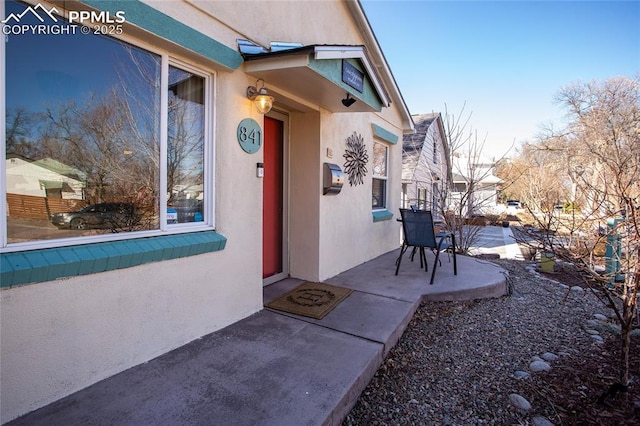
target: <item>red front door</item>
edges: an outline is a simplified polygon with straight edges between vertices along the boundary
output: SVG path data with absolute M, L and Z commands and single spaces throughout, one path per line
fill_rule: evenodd
M 264 116 L 264 167 L 263 190 L 263 279 L 283 272 L 283 187 L 284 183 L 283 172 L 283 145 L 283 121 Z

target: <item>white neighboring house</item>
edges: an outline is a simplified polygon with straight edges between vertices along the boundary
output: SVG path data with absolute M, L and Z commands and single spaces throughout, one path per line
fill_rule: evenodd
M 495 168 L 495 161 L 486 159 L 478 155 L 460 154 L 454 152 L 452 162 L 452 176 L 453 188 L 451 196 L 451 206 L 461 214 L 469 216 L 479 214 L 488 214 L 496 211 L 498 206 L 497 197 L 498 187 L 503 181 L 494 174 Z M 460 206 L 461 203 L 465 205 Z
M 12 194 L 53 198 L 74 199 L 83 200 L 85 183 L 82 179 L 82 172 L 79 171 L 52 159 L 45 159 L 34 161 L 29 161 L 23 158 L 15 156 L 9 156 L 6 160 L 6 192 Z
M 402 172 L 402 208 L 408 208 L 413 205 L 421 209 L 430 210 L 437 216 L 442 210 L 439 205 L 443 192 L 446 188 L 448 172 L 448 157 L 446 147 L 446 139 L 441 114 L 437 113 L 411 115 L 415 125 L 415 133 L 403 135 Z

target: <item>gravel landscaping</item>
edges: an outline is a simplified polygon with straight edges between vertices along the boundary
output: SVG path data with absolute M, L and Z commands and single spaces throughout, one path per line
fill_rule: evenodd
M 344 422 L 343 426 L 362 425 L 629 425 L 640 423 L 640 336 L 632 339 L 631 385 L 628 392 L 600 398 L 618 378 L 619 345 L 609 319 L 611 313 L 590 290 L 577 286 L 577 280 L 569 273 L 559 273 L 550 276 L 537 273 L 533 263 L 510 260 L 495 260 L 507 271 L 511 294 L 502 298 L 459 302 L 427 302 L 420 307 L 401 339 L 385 360 Z

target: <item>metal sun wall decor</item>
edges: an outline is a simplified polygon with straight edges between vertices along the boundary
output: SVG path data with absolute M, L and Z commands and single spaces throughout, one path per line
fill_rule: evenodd
M 344 164 L 345 172 L 347 173 L 349 182 L 351 186 L 356 186 L 364 183 L 363 178 L 367 175 L 367 170 L 366 166 L 368 161 L 368 156 L 362 136 L 354 132 L 351 136 L 347 138 L 347 147 L 343 156 L 346 160 Z

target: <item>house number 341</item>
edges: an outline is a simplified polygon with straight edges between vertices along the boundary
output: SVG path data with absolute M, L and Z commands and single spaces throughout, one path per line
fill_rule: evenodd
M 262 144 L 262 131 L 259 124 L 254 120 L 250 118 L 242 120 L 239 124 L 237 130 L 237 140 L 244 151 L 251 154 L 256 153 L 260 148 Z

